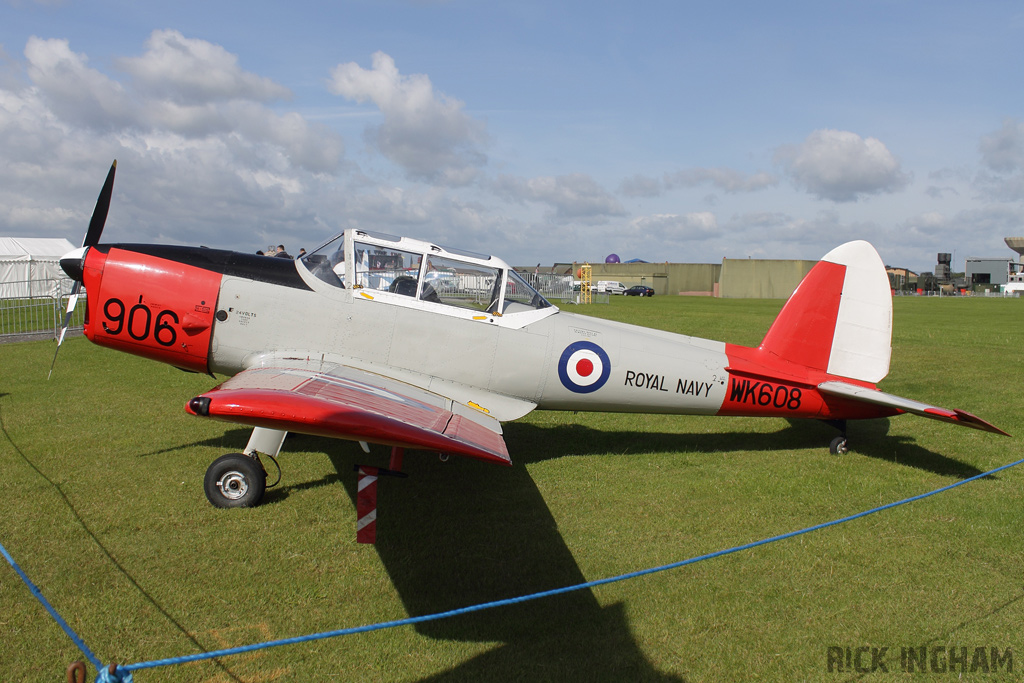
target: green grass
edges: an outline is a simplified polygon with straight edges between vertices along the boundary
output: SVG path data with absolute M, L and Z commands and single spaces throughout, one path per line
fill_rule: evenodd
M 808 526 L 943 486 L 1019 458 L 1017 441 L 910 416 L 851 425 L 852 453 L 840 458 L 827 454 L 830 427 L 779 420 L 537 412 L 504 428 L 514 468 L 419 453 L 405 458 L 409 479 L 381 482 L 377 547 L 354 543 L 354 463 L 386 464 L 383 448 L 366 457 L 354 443 L 290 436 L 282 456 L 284 480 L 256 510 L 217 510 L 207 504 L 200 483 L 209 462 L 246 444 L 247 430 L 185 415 L 183 403 L 215 382 L 73 339 L 65 343 L 53 380 L 46 382 L 53 342 L 0 345 L 3 379 L 0 389 L 0 541 L 103 661 L 136 662 L 440 611 L 647 568 Z M 136 672 L 135 681 L 593 681 L 852 680 L 861 674 L 827 672 L 827 647 L 889 646 L 887 680 L 899 675 L 899 647 L 1015 648 L 1014 672 L 967 680 L 1014 680 L 1024 666 L 1021 542 L 1024 473 L 1015 468 L 948 493 L 820 532 L 624 583 L 437 622 L 275 649 L 222 660 Z M 1014 434 L 1021 434 L 1020 300 L 896 299 L 893 370 L 880 388 L 893 393 L 974 412 Z M 611 304 L 570 310 L 741 344 L 756 344 L 783 303 L 776 301 L 612 297 Z M 54 681 L 79 653 L 5 562 L 0 564 L 0 680 Z

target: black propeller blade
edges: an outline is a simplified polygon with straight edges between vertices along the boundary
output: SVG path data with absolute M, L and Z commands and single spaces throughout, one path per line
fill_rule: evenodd
M 89 247 L 98 244 L 103 230 L 109 209 L 117 163 L 116 158 L 112 164 L 97 200 L 89 226 L 82 245 L 84 247 Z
M 111 166 L 97 200 L 91 220 L 82 245 L 83 249 L 78 250 L 79 254 L 79 260 L 84 263 L 84 249 L 98 244 L 104 227 L 109 209 L 117 163 L 115 158 Z M 75 279 L 69 299 L 60 334 L 48 377 L 48 380 L 52 374 L 60 347 L 63 343 L 70 320 L 76 306 L 81 285 L 81 268 L 73 275 Z

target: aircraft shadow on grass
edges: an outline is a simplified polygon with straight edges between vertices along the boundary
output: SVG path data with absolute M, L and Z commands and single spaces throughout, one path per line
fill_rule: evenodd
M 645 433 L 597 430 L 576 424 L 541 427 L 523 422 L 505 425 L 517 465 L 509 469 L 465 461 L 458 467 L 438 467 L 431 458 L 406 457 L 408 480 L 381 479 L 377 551 L 407 611 L 413 617 L 587 582 L 587 578 L 576 564 L 541 493 L 523 465 L 567 455 L 692 451 L 705 452 L 822 448 L 835 432 L 830 426 L 793 420 L 774 433 L 731 432 L 712 434 Z M 441 640 L 502 643 L 494 648 L 430 680 L 480 680 L 510 673 L 515 677 L 604 680 L 682 680 L 655 668 L 634 638 L 623 604 L 602 605 L 590 589 L 417 625 L 418 633 Z M 907 438 L 888 436 L 889 420 L 874 420 L 854 426 L 858 453 L 964 479 L 980 472 L 971 466 L 924 449 Z M 386 448 L 367 456 L 352 445 L 339 450 L 335 441 L 299 436 L 291 447 L 328 452 L 337 473 L 318 481 L 283 487 L 281 499 L 291 490 L 341 481 L 355 505 L 355 463 L 385 464 Z M 238 442 L 248 437 L 239 429 Z M 265 502 L 276 500 L 271 491 Z
M 512 446 L 513 465 L 531 464 L 570 455 L 602 455 L 615 452 L 626 456 L 644 453 L 669 453 L 678 452 L 711 453 L 808 449 L 826 449 L 828 441 L 839 432 L 818 420 L 787 420 L 784 427 L 775 432 L 758 433 L 737 431 L 712 433 L 604 431 L 577 424 L 539 426 L 521 422 L 511 422 L 503 425 L 506 439 Z M 983 472 L 972 465 L 927 449 L 917 444 L 912 437 L 889 435 L 890 418 L 850 422 L 851 452 L 946 476 L 964 479 L 979 475 Z M 250 431 L 244 428 L 228 430 L 221 436 L 141 454 L 140 458 L 201 446 L 241 451 L 247 443 Z M 311 443 L 314 437 L 290 434 L 282 454 L 287 459 L 287 451 L 299 438 Z M 329 440 L 322 439 L 322 450 L 326 453 L 338 447 Z M 322 484 L 337 482 L 339 477 L 332 474 Z M 308 488 L 315 483 L 292 485 Z
M 410 616 L 422 615 L 586 582 L 599 577 L 585 577 L 557 528 L 555 519 L 525 466 L 497 472 L 485 464 L 469 463 L 459 469 L 436 467 L 421 459 L 409 480 L 381 480 L 377 551 Z M 601 604 L 593 591 L 581 590 L 568 594 L 417 625 L 420 634 L 443 640 L 498 642 L 502 645 L 430 680 L 483 680 L 511 673 L 513 678 L 539 678 L 597 680 L 681 680 L 658 670 L 646 657 L 633 635 L 623 604 Z M 818 448 L 835 434 L 829 426 L 796 421 L 773 433 L 668 434 L 664 433 L 604 432 L 577 425 L 540 427 L 525 423 L 506 424 L 506 436 L 515 447 L 514 460 L 522 465 L 564 455 L 687 451 L 708 452 Z M 878 420 L 855 427 L 859 451 L 870 457 L 892 460 L 895 447 L 900 463 L 960 478 L 979 473 L 968 465 L 923 449 L 904 438 L 888 437 L 889 420 Z M 352 448 L 347 453 L 330 456 L 354 504 L 355 478 L 347 475 L 355 462 L 369 457 Z
M 513 445 L 513 462 L 527 464 L 572 454 L 581 455 L 620 453 L 626 456 L 639 453 L 664 452 L 722 453 L 727 452 L 821 449 L 827 453 L 827 443 L 839 433 L 831 426 L 816 420 L 787 420 L 786 426 L 775 432 L 755 433 L 738 431 L 711 433 L 648 433 L 629 431 L 602 431 L 575 424 L 541 427 L 526 423 L 509 423 L 504 425 L 507 441 Z M 851 452 L 928 471 L 936 474 L 964 479 L 981 474 L 981 470 L 961 461 L 936 453 L 916 444 L 911 437 L 889 435 L 890 419 L 874 419 L 850 423 Z
M 408 479 L 381 478 L 379 482 L 377 552 L 409 616 L 420 616 L 585 583 L 588 579 L 577 564 L 539 490 L 525 467 L 498 468 L 482 463 L 462 461 L 440 468 L 433 456 L 414 463 L 407 456 Z M 515 679 L 519 680 L 682 681 L 680 677 L 661 672 L 647 659 L 632 633 L 624 604 L 602 604 L 593 591 L 584 589 L 565 594 L 415 625 L 418 634 L 437 640 L 496 644 L 492 649 L 427 680 L 436 681 Z M 383 449 L 368 456 L 357 449 L 335 450 L 330 458 L 355 506 L 356 480 L 350 474 L 355 464 L 381 459 Z
M 514 423 L 504 425 L 517 466 L 506 468 L 460 459 L 455 466 L 439 466 L 432 454 L 409 453 L 405 461 L 410 477 L 403 480 L 382 478 L 380 484 L 377 552 L 409 615 L 420 616 L 582 583 L 599 577 L 586 577 L 573 558 L 540 491 L 523 465 L 569 455 L 630 454 L 683 451 L 710 453 L 822 448 L 836 431 L 821 422 L 795 420 L 770 433 L 731 432 L 704 434 L 603 431 L 576 424 L 549 426 Z M 645 656 L 633 634 L 623 604 L 603 604 L 590 589 L 415 625 L 417 632 L 433 639 L 500 644 L 429 681 L 482 680 L 498 677 L 558 679 L 676 681 L 683 679 L 660 671 Z M 981 473 L 974 467 L 918 446 L 908 437 L 889 436 L 889 420 L 874 420 L 850 426 L 857 453 L 963 479 Z M 356 463 L 386 465 L 387 450 L 379 446 L 366 455 L 354 443 L 290 434 L 284 457 L 287 472 L 287 449 L 327 453 L 336 471 L 320 479 L 285 485 L 268 491 L 263 504 L 279 504 L 293 491 L 342 483 L 355 507 L 356 479 L 353 470 Z M 222 436 L 162 451 L 199 446 L 241 450 L 249 439 L 247 429 L 230 429 Z

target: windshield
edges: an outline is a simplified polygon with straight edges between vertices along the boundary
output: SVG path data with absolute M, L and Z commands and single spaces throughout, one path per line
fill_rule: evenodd
M 520 276 L 515 271 L 509 269 L 504 295 L 503 314 L 507 314 L 530 309 L 542 309 L 552 306 L 549 302 Z
M 306 254 L 301 260 L 308 270 L 315 276 L 325 282 L 337 287 L 344 287 L 343 281 L 345 264 L 344 247 L 344 233 L 312 252 Z
M 502 315 L 547 308 L 552 305 L 514 270 L 466 261 L 446 255 L 395 248 L 388 244 L 374 244 L 367 241 L 357 240 L 352 242 L 353 254 L 351 278 L 356 288 L 384 290 L 426 301 Z M 344 233 L 300 259 L 315 277 L 335 287 L 343 288 L 346 274 Z M 356 232 L 360 236 L 382 241 L 389 236 Z M 387 241 L 400 242 L 399 238 L 392 238 Z

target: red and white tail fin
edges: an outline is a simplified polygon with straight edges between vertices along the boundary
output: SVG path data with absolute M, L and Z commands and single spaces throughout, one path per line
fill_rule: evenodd
M 892 311 L 891 289 L 884 265 L 872 245 L 864 241 L 854 241 L 842 245 L 831 251 L 811 270 L 791 296 L 758 348 L 783 360 L 827 372 L 832 375 L 876 383 L 888 374 L 891 351 Z

